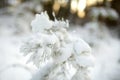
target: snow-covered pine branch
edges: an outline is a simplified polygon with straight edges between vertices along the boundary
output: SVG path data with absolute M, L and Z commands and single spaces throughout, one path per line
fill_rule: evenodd
M 33 62 L 40 70 L 34 75 L 32 80 L 90 80 L 90 78 L 88 76 L 89 72 L 88 70 L 93 64 L 93 58 L 91 54 L 91 49 L 88 44 L 78 37 L 74 37 L 68 33 L 66 29 L 70 26 L 69 25 L 68 21 L 59 20 L 55 19 L 55 21 L 50 20 L 46 12 L 42 12 L 41 14 L 36 14 L 36 18 L 32 21 L 31 25 L 32 27 L 33 35 L 29 38 L 28 39 L 21 48 L 21 51 L 25 53 L 25 55 L 27 55 L 31 52 L 31 56 L 29 60 Z M 43 68 L 40 68 L 41 64 L 42 63 L 46 63 Z

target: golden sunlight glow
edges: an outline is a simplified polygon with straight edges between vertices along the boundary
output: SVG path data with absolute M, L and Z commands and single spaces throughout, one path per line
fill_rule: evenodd
M 104 0 L 87 0 L 87 6 L 90 6 L 96 4 L 98 2 L 99 3 L 103 3 Z M 106 1 L 111 2 L 113 0 L 108 0 Z
M 70 7 L 71 13 L 74 13 L 72 14 L 77 13 L 77 15 L 81 18 L 85 17 L 85 8 L 96 4 L 97 3 L 102 3 L 105 1 L 103 0 L 71 0 Z M 55 12 L 56 13 L 59 11 L 60 7 L 66 7 L 68 3 L 69 0 L 55 0 L 53 7 L 53 9 Z M 109 2 L 113 0 L 107 0 Z
M 102 0 L 98 0 L 98 2 L 102 3 L 104 1 Z M 96 2 L 97 2 L 97 1 L 96 0 Z
M 60 8 L 60 5 L 56 0 L 53 6 L 53 10 L 55 11 L 56 14 L 58 12 Z
M 84 10 L 86 7 L 86 0 L 79 0 L 77 10 L 80 11 L 84 11 Z
M 95 5 L 94 4 L 98 1 L 96 0 L 87 0 L 87 6 Z
M 78 11 L 77 15 L 79 16 L 77 17 L 84 18 L 85 16 L 85 12 L 83 11 Z
M 80 18 L 86 17 L 85 16 L 85 11 L 84 11 L 86 7 L 86 0 L 79 0 L 77 8 L 78 12 L 77 13 Z
M 72 0 L 71 3 L 70 7 L 71 5 L 71 12 L 74 13 L 77 11 L 77 7 L 78 3 L 77 0 Z
M 58 0 L 59 4 L 60 2 L 61 7 L 66 7 L 67 6 L 67 2 L 69 1 L 66 0 Z

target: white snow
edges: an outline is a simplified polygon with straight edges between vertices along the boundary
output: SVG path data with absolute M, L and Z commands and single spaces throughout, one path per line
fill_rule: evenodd
M 96 21 L 92 21 L 88 23 L 87 23 L 83 26 L 81 27 L 76 25 L 75 30 L 74 28 L 75 32 L 71 31 L 72 30 L 74 29 L 69 30 L 72 32 L 70 33 L 73 34 L 74 34 L 81 37 L 87 42 L 89 43 L 92 48 L 92 53 L 95 57 L 95 66 L 94 68 L 91 77 L 92 75 L 92 80 L 117 80 L 115 79 L 119 80 L 119 76 L 120 72 L 119 74 L 120 69 L 119 66 L 119 61 L 118 63 L 120 56 L 119 58 L 119 54 L 120 50 L 119 51 L 120 46 L 120 42 L 118 38 L 112 34 L 110 32 L 106 27 L 105 25 Z
M 40 16 L 40 14 L 36 14 L 36 18 L 31 22 L 32 30 L 34 32 L 41 32 L 45 30 L 46 29 L 50 29 L 52 26 L 52 21 L 50 21 L 48 16 L 46 12 L 43 13 L 43 11 Z
M 79 65 L 77 64 L 84 66 L 94 66 L 92 65 L 94 61 L 95 63 L 95 67 L 93 70 L 92 75 L 91 73 L 92 80 L 119 80 L 119 72 L 120 70 L 118 60 L 119 62 L 119 50 L 120 46 L 119 45 L 120 43 L 118 39 L 111 35 L 109 31 L 106 27 L 106 26 L 96 21 L 87 23 L 81 29 L 80 24 L 78 27 L 74 27 L 78 25 L 72 25 L 74 26 L 69 28 L 74 32 L 69 35 L 64 28 L 68 28 L 69 26 L 68 21 L 59 21 L 57 20 L 53 21 L 49 20 L 49 19 L 48 15 L 44 15 L 44 12 L 42 18 L 40 14 L 37 14 L 31 25 L 34 26 L 33 29 L 34 32 L 32 36 L 28 39 L 27 40 L 27 46 L 25 43 L 25 50 L 24 48 L 25 53 L 30 53 L 28 52 L 34 51 L 33 52 L 37 50 L 36 54 L 32 57 L 34 57 L 34 61 L 35 67 L 32 62 L 28 64 L 26 64 L 26 63 L 32 54 L 32 52 L 31 54 L 23 58 L 22 53 L 19 52 L 20 50 L 21 41 L 28 36 L 21 35 L 21 34 L 25 34 L 30 32 L 30 23 L 33 18 L 33 14 L 26 10 L 21 10 L 24 9 L 19 6 L 19 10 L 17 7 L 16 11 L 9 15 L 5 14 L 1 14 L 2 13 L 4 13 L 4 10 L 0 10 L 0 75 L 0 80 L 30 80 L 33 75 L 33 72 L 37 73 L 34 76 L 33 80 L 39 80 L 41 76 L 38 75 L 42 74 L 43 77 L 46 73 L 50 73 L 50 77 L 52 75 L 51 79 L 53 80 L 53 78 L 64 70 L 65 71 L 65 75 L 67 76 L 65 80 L 69 80 L 76 74 L 75 78 L 73 79 L 79 78 L 77 79 L 81 78 L 80 75 L 84 76 L 80 72 L 76 73 L 76 64 Z M 44 69 L 43 67 L 40 71 L 36 72 L 36 67 L 37 66 L 40 66 L 39 63 L 41 61 L 41 57 L 45 57 L 49 58 L 50 55 L 51 57 L 52 51 L 52 46 L 50 46 L 54 44 L 54 49 L 56 50 L 60 47 L 61 47 L 60 52 L 61 53 L 56 55 L 59 55 L 54 57 L 52 56 L 55 63 L 56 64 L 63 62 L 67 60 L 71 60 L 71 62 L 65 63 L 66 64 L 61 67 L 63 68 L 58 68 L 52 71 L 51 66 L 49 63 Z M 107 16 L 111 16 L 116 19 L 118 19 L 118 14 L 113 10 L 109 9 L 107 10 L 103 8 L 95 8 L 95 12 L 94 9 L 92 14 L 96 17 L 100 14 L 105 17 Z M 89 54 L 91 51 L 90 47 L 82 40 L 75 37 L 79 36 L 84 39 L 87 43 L 89 43 L 92 48 L 92 53 L 96 58 L 95 62 L 94 58 Z M 29 6 L 31 6 L 30 10 L 31 8 L 32 10 L 34 6 L 32 2 L 30 5 L 26 4 L 22 7 Z M 55 79 L 61 78 L 61 79 L 66 76 L 60 75 Z M 53 34 L 51 31 L 52 26 L 54 28 L 53 31 L 57 31 Z M 41 42 L 45 44 L 42 44 L 43 48 L 38 48 L 37 47 L 40 46 Z M 75 56 L 71 56 L 71 55 L 74 51 L 76 52 Z M 47 30 L 43 33 L 37 33 L 39 32 L 44 31 L 42 30 Z M 47 55 L 43 55 L 44 50 Z M 49 60 L 43 65 L 45 66 L 49 61 Z M 50 32 L 48 34 L 47 32 L 50 28 Z M 31 56 L 31 61 L 33 61 L 33 59 Z M 20 17 L 19 14 L 23 14 Z M 73 62 L 74 64 L 71 64 L 72 60 Z M 75 35 L 74 40 L 73 39 L 73 35 L 74 37 Z M 74 41 L 74 43 L 70 42 Z M 69 58 L 70 56 L 70 59 L 66 59 Z M 61 45 L 60 43 L 61 40 Z M 76 62 L 75 64 L 74 61 Z M 66 66 L 67 63 L 67 68 Z
M 37 14 L 35 18 L 31 23 L 33 31 L 33 35 L 25 42 L 21 48 L 22 52 L 26 53 L 24 54 L 32 53 L 31 58 L 30 56 L 30 61 L 34 61 L 32 62 L 39 68 L 40 68 L 40 72 L 38 72 L 39 75 L 36 74 L 35 76 L 39 79 L 41 80 L 45 79 L 46 80 L 60 80 L 58 79 L 67 80 L 71 80 L 73 76 L 76 77 L 81 76 L 78 78 L 83 79 L 87 76 L 84 74 L 88 74 L 87 69 L 93 65 L 94 64 L 93 61 L 91 53 L 91 49 L 88 44 L 83 41 L 83 40 L 76 36 L 77 37 L 72 37 L 66 29 L 67 28 L 69 27 L 68 21 L 59 20 L 61 21 L 59 21 L 55 19 L 55 21 L 51 21 L 46 13 L 47 12 L 42 12 L 41 14 Z M 76 68 L 76 73 L 70 76 L 66 73 L 68 72 L 66 66 L 67 63 L 71 64 L 74 68 L 75 70 Z M 50 61 L 51 58 L 53 63 L 55 67 L 52 68 L 52 70 L 47 67 L 49 65 L 47 65 Z M 43 63 L 46 65 L 43 67 L 48 68 L 47 71 L 43 69 L 45 74 L 41 73 L 42 72 L 40 67 L 41 65 L 41 63 Z M 80 75 L 79 76 L 79 71 L 81 71 Z M 70 69 L 69 67 L 70 71 L 73 71 Z M 47 61 L 47 64 L 44 63 L 46 63 Z M 84 68 L 85 70 L 82 69 Z M 33 78 L 34 80 L 34 75 Z
M 90 12 L 90 15 L 96 18 L 99 16 L 103 17 L 107 18 L 105 17 L 110 17 L 114 19 L 118 19 L 119 17 L 118 13 L 113 9 L 111 8 L 99 7 L 100 8 L 93 7 Z

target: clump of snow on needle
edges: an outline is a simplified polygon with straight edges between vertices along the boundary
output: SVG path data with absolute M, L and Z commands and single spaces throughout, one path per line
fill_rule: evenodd
M 41 32 L 45 30 L 46 29 L 50 29 L 52 26 L 52 21 L 50 21 L 48 16 L 46 12 L 42 12 L 41 14 L 36 14 L 36 18 L 31 22 L 32 30 L 34 32 Z
M 31 22 L 33 32 L 35 32 L 30 39 L 25 42 L 21 49 L 22 51 L 23 52 L 27 54 L 32 53 L 31 58 L 30 56 L 30 61 L 34 61 L 32 62 L 38 67 L 42 66 L 41 65 L 40 63 L 45 63 L 47 60 L 47 62 L 41 70 L 41 67 L 39 72 L 34 76 L 32 80 L 60 80 L 58 79 L 65 80 L 89 80 L 88 76 L 87 74 L 89 73 L 88 68 L 92 66 L 93 66 L 93 58 L 91 54 L 91 49 L 88 44 L 78 37 L 74 37 L 67 32 L 66 28 L 70 27 L 68 21 L 59 20 L 59 22 L 56 18 L 55 21 L 51 21 L 45 11 L 40 14 L 36 15 L 36 18 Z M 73 73 L 72 68 L 74 68 L 74 72 Z M 37 74 L 37 78 L 36 76 Z

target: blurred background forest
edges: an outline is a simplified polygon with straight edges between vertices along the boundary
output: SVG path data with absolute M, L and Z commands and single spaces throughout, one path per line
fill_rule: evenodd
M 68 19 L 70 22 L 70 24 L 78 24 L 83 25 L 88 22 L 96 18 L 99 21 L 104 23 L 110 27 L 107 28 L 113 29 L 117 29 L 118 31 L 120 30 L 119 28 L 120 20 L 119 22 L 120 8 L 120 1 L 118 0 L 1 0 L 0 5 L 1 10 L 1 14 L 6 14 L 8 13 L 13 15 L 14 14 L 18 16 L 24 16 L 25 12 L 25 11 L 31 13 L 29 14 L 33 15 L 37 13 L 40 13 L 42 11 L 47 11 L 51 19 L 53 20 L 54 18 L 52 14 L 54 12 L 58 20 L 59 19 L 63 19 L 61 18 Z M 116 16 L 117 16 L 117 18 L 113 17 Z M 109 14 L 106 16 L 104 15 Z M 100 8 L 100 12 L 99 10 Z M 110 12 L 111 11 L 113 12 Z
M 60 19 L 69 20 L 70 26 L 69 31 L 70 33 L 78 36 L 85 40 L 91 47 L 93 52 L 91 53 L 95 56 L 96 60 L 96 65 L 93 72 L 92 79 L 93 80 L 120 80 L 120 38 L 120 0 L 0 0 L 0 80 L 29 80 L 32 76 L 37 70 L 37 69 L 32 63 L 26 64 L 27 60 L 29 56 L 25 57 L 23 55 L 20 51 L 20 47 L 24 38 L 28 37 L 31 33 L 31 22 L 34 18 L 36 13 L 40 13 L 43 11 L 47 11 L 48 14 L 51 20 L 54 20 L 53 11 L 57 19 Z

